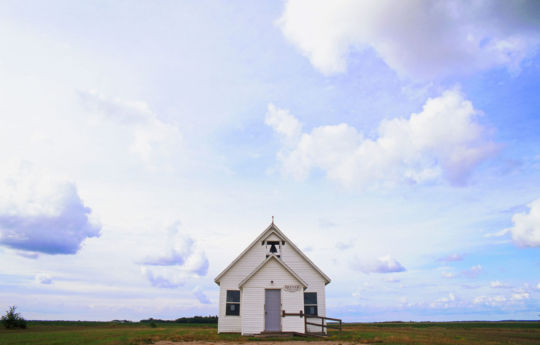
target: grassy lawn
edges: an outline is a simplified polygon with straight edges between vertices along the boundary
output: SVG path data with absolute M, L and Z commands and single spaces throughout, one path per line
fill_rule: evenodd
M 355 324 L 346 324 L 341 335 L 331 333 L 328 339 L 357 342 L 392 344 L 465 344 L 469 345 L 514 344 L 525 345 L 540 344 L 540 322 L 451 322 L 449 323 L 377 323 Z
M 0 329 L 0 345 L 19 344 L 148 344 L 160 340 L 225 342 L 236 343 L 251 341 L 270 340 L 266 339 L 244 337 L 234 334 L 217 335 L 216 325 L 200 324 L 158 324 L 154 329 L 148 324 L 135 323 L 125 324 L 106 322 L 34 322 L 30 321 L 26 330 L 12 330 Z M 345 324 L 342 333 L 330 332 L 329 337 L 323 339 L 339 342 L 397 344 L 476 344 L 480 345 L 511 344 L 527 345 L 540 344 L 540 322 L 454 322 L 452 323 L 375 323 Z M 279 341 L 304 340 L 321 340 L 321 338 L 296 338 L 274 339 Z

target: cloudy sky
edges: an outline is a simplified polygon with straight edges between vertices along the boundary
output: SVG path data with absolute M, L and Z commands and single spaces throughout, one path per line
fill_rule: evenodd
M 276 223 L 333 281 L 327 288 L 328 315 L 350 321 L 419 320 L 537 319 L 540 308 L 540 6 L 538 1 L 226 1 L 16 1 L 0 1 L 0 310 L 15 304 L 27 319 L 96 320 L 158 318 L 217 314 L 218 287 L 212 279 L 276 217 Z

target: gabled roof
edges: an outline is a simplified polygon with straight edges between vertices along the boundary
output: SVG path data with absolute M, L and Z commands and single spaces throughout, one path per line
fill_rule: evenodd
M 230 270 L 251 248 L 262 240 L 268 236 L 273 232 L 279 237 L 285 241 L 317 272 L 322 276 L 326 284 L 330 283 L 331 279 L 323 272 L 290 240 L 282 233 L 276 225 L 272 222 L 246 249 L 213 280 L 219 285 L 219 282 L 222 276 Z
M 269 261 L 274 260 L 279 264 L 287 271 L 296 279 L 302 284 L 304 288 L 307 288 L 307 283 L 287 265 L 279 258 L 278 259 L 275 255 L 271 255 L 267 258 L 249 274 L 239 283 L 239 288 L 240 288 L 246 283 L 258 272 L 266 265 Z

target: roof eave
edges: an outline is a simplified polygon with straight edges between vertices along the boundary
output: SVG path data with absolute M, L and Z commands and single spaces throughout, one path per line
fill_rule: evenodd
M 254 241 L 247 246 L 245 250 L 241 253 L 213 280 L 219 285 L 219 282 L 223 275 L 229 271 L 240 259 L 242 257 L 246 254 L 249 249 L 253 247 L 253 245 L 260 241 L 263 236 L 271 229 L 274 228 L 278 228 L 273 224 L 275 223 L 271 223 Z
M 283 239 L 297 251 L 300 255 L 303 258 L 318 272 L 325 281 L 325 285 L 329 284 L 332 280 L 306 256 L 273 222 L 251 243 L 251 244 L 247 246 L 245 250 L 232 261 L 214 280 L 218 286 L 220 280 L 240 259 L 242 257 L 258 242 L 272 229 L 276 231 L 279 236 L 283 237 Z

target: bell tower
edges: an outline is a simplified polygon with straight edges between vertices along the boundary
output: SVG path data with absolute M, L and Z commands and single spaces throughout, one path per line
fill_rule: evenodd
M 275 256 L 280 257 L 281 253 L 281 245 L 280 241 L 266 241 L 266 252 L 267 256 L 272 254 L 273 255 L 277 255 Z

